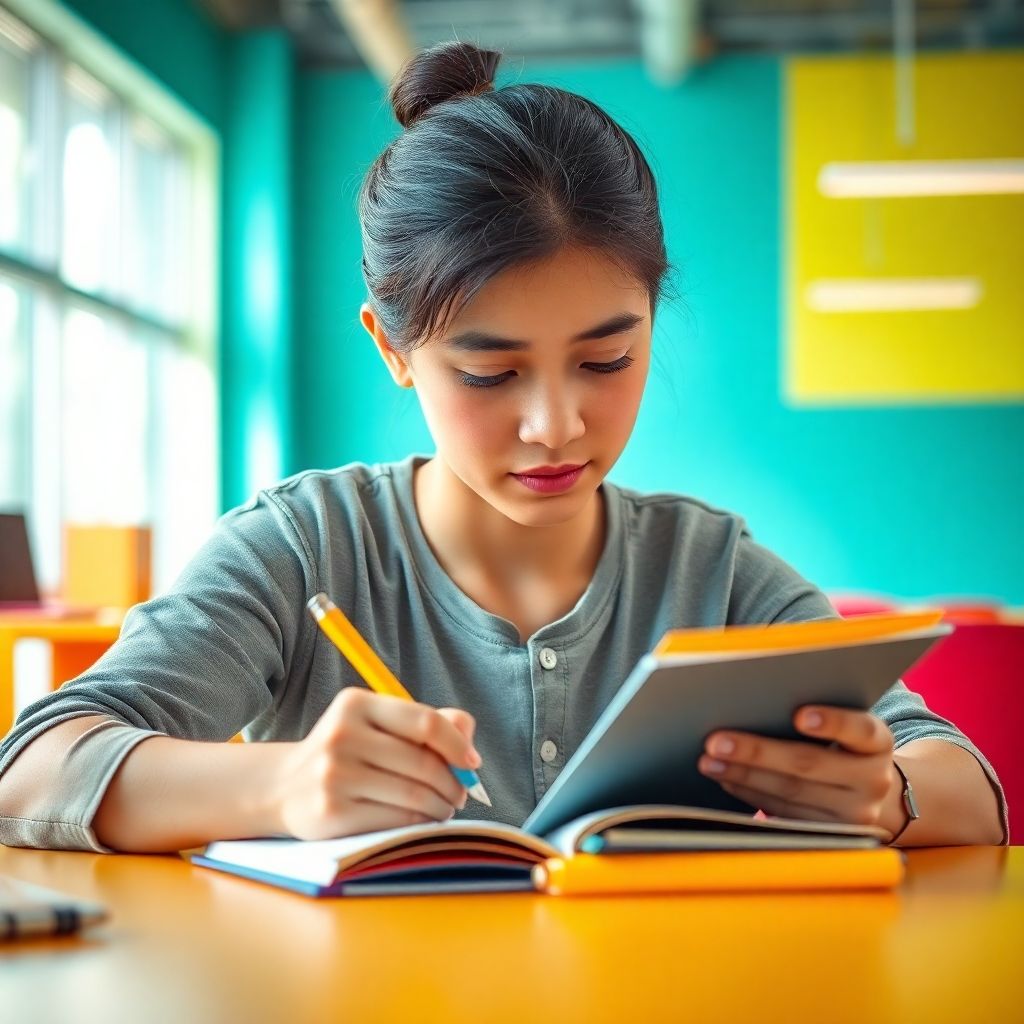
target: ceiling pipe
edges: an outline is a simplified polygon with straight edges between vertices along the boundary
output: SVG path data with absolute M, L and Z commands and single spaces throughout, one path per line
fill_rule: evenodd
M 410 30 L 396 0 L 331 0 L 332 5 L 345 27 L 352 42 L 369 68 L 385 84 L 389 83 L 416 51 Z
M 899 143 L 906 148 L 914 144 L 916 136 L 914 63 L 915 53 L 915 23 L 914 0 L 893 0 L 893 41 L 896 90 L 896 133 Z
M 640 14 L 640 37 L 641 49 L 646 68 L 653 80 L 667 86 L 679 83 L 688 75 L 699 52 L 699 0 L 635 0 Z

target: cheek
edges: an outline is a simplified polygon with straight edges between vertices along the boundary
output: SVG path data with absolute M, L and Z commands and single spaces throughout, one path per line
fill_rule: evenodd
M 624 374 L 622 379 L 604 382 L 602 386 L 595 389 L 590 399 L 587 420 L 588 429 L 610 434 L 629 432 L 635 420 L 644 389 L 644 376 L 640 374 Z
M 443 438 L 450 449 L 486 448 L 498 443 L 501 438 L 507 439 L 508 427 L 502 405 L 490 392 L 478 393 L 469 388 L 456 386 L 446 388 L 434 394 L 428 408 L 425 403 L 424 411 L 433 434 L 439 441 Z

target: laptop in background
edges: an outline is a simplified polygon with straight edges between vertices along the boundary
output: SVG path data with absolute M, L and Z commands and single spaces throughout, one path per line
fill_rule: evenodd
M 28 537 L 25 515 L 10 513 L 0 513 L 0 607 L 41 607 L 41 602 Z
M 41 598 L 31 552 L 25 515 L 17 513 L 0 513 L 0 612 L 14 612 L 41 613 L 47 616 L 64 617 L 82 614 L 82 609 L 75 610 L 58 601 L 52 601 Z

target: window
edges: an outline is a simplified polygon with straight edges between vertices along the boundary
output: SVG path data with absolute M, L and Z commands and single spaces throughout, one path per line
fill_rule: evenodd
M 10 249 L 21 249 L 27 233 L 25 213 L 29 206 L 27 163 L 27 130 L 30 83 L 29 77 L 31 54 L 35 47 L 35 39 L 14 23 L 6 24 L 6 19 L 0 25 L 0 245 Z
M 214 337 L 215 221 L 216 142 L 209 129 L 125 61 L 113 59 L 97 36 L 97 60 L 88 59 L 90 32 L 54 3 L 44 31 L 28 23 L 36 6 L 0 3 L 0 507 L 28 513 L 40 582 L 46 591 L 59 589 L 63 523 L 149 523 L 153 526 L 155 588 L 167 586 L 208 532 L 218 510 L 218 449 Z M 67 31 L 51 28 L 62 15 Z
M 0 507 L 22 505 L 25 501 L 30 490 L 27 446 L 14 440 L 28 436 L 28 347 L 25 328 L 26 314 L 26 297 L 12 282 L 0 276 L 0 438 L 4 439 L 0 447 Z

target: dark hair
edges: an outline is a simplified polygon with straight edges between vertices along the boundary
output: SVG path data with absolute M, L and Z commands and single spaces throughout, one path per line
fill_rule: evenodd
M 363 274 L 377 315 L 395 348 L 407 352 L 446 324 L 493 276 L 512 265 L 539 260 L 570 244 L 594 250 L 613 259 L 647 288 L 653 313 L 667 267 L 656 185 L 650 167 L 633 138 L 597 105 L 578 94 L 534 83 L 492 89 L 500 54 L 467 43 L 447 42 L 417 54 L 405 67 L 391 87 L 390 99 L 395 115 L 406 130 L 383 151 L 367 173 L 358 201 L 363 243 Z

